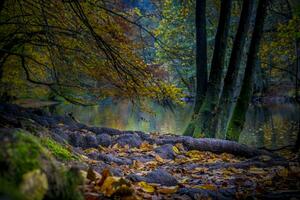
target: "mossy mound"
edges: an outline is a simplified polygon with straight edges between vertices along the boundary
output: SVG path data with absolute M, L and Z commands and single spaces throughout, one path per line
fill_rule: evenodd
M 50 138 L 47 137 L 42 139 L 41 140 L 42 145 L 46 147 L 52 154 L 55 158 L 61 161 L 66 161 L 77 160 L 78 158 L 74 155 L 67 149 L 63 146 L 57 142 Z
M 40 139 L 21 129 L 0 129 L 0 199 L 4 198 L 13 199 L 29 199 L 36 200 L 47 199 L 51 200 L 54 199 L 78 200 L 83 198 L 78 188 L 82 181 L 79 171 L 75 169 L 68 169 L 62 164 L 56 161 L 54 157 L 61 159 L 69 160 L 74 159 L 74 156 L 65 148 L 48 138 Z

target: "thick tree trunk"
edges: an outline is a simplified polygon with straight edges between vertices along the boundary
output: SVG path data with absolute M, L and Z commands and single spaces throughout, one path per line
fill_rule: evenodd
M 207 44 L 206 21 L 206 0 L 196 0 L 196 15 L 195 19 L 196 31 L 196 96 L 194 110 L 194 115 L 196 115 L 199 111 L 206 93 L 208 77 L 207 70 Z M 187 135 L 192 135 L 192 134 L 194 130 L 194 123 L 192 119 L 191 122 L 188 126 L 184 134 Z
M 246 113 L 248 109 L 249 104 L 253 91 L 253 82 L 256 63 L 259 50 L 260 41 L 262 37 L 264 24 L 264 20 L 266 16 L 267 10 L 268 0 L 259 0 L 256 16 L 255 25 L 253 32 L 249 51 L 247 61 L 244 77 L 241 90 L 230 121 L 226 136 L 226 139 L 233 140 L 237 141 L 242 130 L 244 125 Z
M 195 129 L 193 135 L 195 137 L 199 137 L 199 134 L 204 133 L 206 137 L 214 137 L 214 133 L 211 133 L 207 131 L 208 126 L 209 122 L 215 113 L 218 102 L 222 84 L 222 75 L 224 67 L 224 64 L 227 46 L 227 38 L 229 30 L 230 24 L 231 10 L 232 4 L 232 0 L 223 0 L 221 3 L 221 9 L 218 27 L 217 32 L 215 39 L 214 53 L 212 60 L 208 86 L 205 97 L 204 101 L 200 109 L 196 120 Z
M 208 77 L 207 72 L 207 43 L 206 22 L 206 0 L 196 0 L 196 17 L 195 21 L 196 27 L 196 80 L 196 98 L 194 112 L 198 113 L 203 101 L 206 92 L 207 86 Z
M 1 0 L 0 3 L 0 14 L 3 9 L 4 7 L 5 0 Z
M 295 98 L 298 105 L 299 107 L 300 103 L 300 90 L 299 92 L 300 85 L 299 81 L 300 77 L 300 39 L 296 37 L 295 42 L 295 47 L 296 59 L 295 76 L 296 74 L 295 83 Z M 292 16 L 297 16 L 299 19 L 300 15 L 300 2 L 297 0 L 289 0 L 289 5 L 290 11 L 292 14 Z M 300 147 L 300 119 L 298 119 L 298 132 L 294 150 L 297 151 L 299 151 Z
M 217 135 L 225 135 L 229 118 L 230 118 L 231 111 L 234 104 L 234 99 L 235 91 L 237 86 L 238 74 L 240 69 L 240 65 L 248 31 L 250 26 L 251 14 L 253 8 L 254 2 L 253 0 L 244 0 L 239 24 L 236 36 L 235 37 L 231 54 L 228 69 L 224 81 L 224 85 L 222 93 L 219 102 L 219 108 L 216 116 L 213 122 L 214 122 L 213 127 L 214 131 L 217 131 L 217 126 L 219 125 L 218 129 L 221 133 Z
M 300 78 L 300 39 L 297 39 L 296 42 L 296 54 L 297 58 L 296 65 L 296 82 L 295 95 L 296 101 L 298 105 L 299 107 L 300 105 L 300 96 L 299 92 L 300 88 L 299 86 L 300 86 L 299 82 Z M 300 147 L 300 117 L 298 120 L 298 130 L 297 139 L 295 145 L 295 151 L 299 151 Z

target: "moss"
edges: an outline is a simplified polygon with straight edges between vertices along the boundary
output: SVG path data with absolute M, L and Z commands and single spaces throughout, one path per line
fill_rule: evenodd
M 83 179 L 81 175 L 80 174 L 79 170 L 75 169 L 65 170 L 66 169 L 61 169 L 61 170 L 53 172 L 52 176 L 48 179 L 50 187 L 49 190 L 44 199 L 47 200 L 54 200 L 58 199 L 71 200 L 82 200 L 83 196 L 81 192 L 78 187 L 78 186 L 83 184 Z
M 39 158 L 42 151 L 41 146 L 33 135 L 26 134 L 21 131 L 17 131 L 13 136 L 14 142 L 4 142 L 0 147 L 4 149 L 0 153 L 0 162 L 5 171 L 1 176 L 6 178 L 7 180 L 11 180 L 18 184 L 22 179 L 22 175 L 27 172 L 36 169 L 40 168 L 41 163 Z
M 27 132 L 22 130 L 16 131 L 2 131 L 0 134 L 0 198 L 17 199 L 15 200 L 26 199 L 24 195 L 21 191 L 23 185 L 24 187 L 24 175 L 31 174 L 36 171 L 39 171 L 46 174 L 49 186 L 47 192 L 43 192 L 42 196 L 39 196 L 39 199 L 44 199 L 55 200 L 53 199 L 79 200 L 83 199 L 81 193 L 78 189 L 78 186 L 83 183 L 80 175 L 74 170 L 69 170 L 61 164 L 55 162 L 51 154 L 60 158 L 69 159 L 73 158 L 72 154 L 57 143 L 50 139 L 47 139 L 45 144 L 41 144 L 39 139 Z M 47 144 L 51 150 L 52 154 L 44 147 Z
M 41 140 L 43 145 L 52 153 L 54 157 L 62 161 L 68 161 L 73 160 L 78 158 L 72 154 L 69 150 L 64 147 L 63 146 L 52 139 L 48 138 L 45 138 Z
M 0 199 L 4 199 L 19 200 L 23 200 L 25 198 L 20 192 L 18 189 L 18 186 L 16 184 L 9 181 L 5 179 L 1 178 L 0 179 Z

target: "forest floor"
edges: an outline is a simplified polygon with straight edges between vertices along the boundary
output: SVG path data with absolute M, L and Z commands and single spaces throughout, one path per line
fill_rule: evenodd
M 24 108 L 7 104 L 0 104 L 0 150 L 0 162 L 4 167 L 0 167 L 0 189 L 3 182 L 14 182 L 20 195 L 36 195 L 26 199 L 80 199 L 80 193 L 86 200 L 109 199 L 245 199 L 300 199 L 300 176 L 299 155 L 286 150 L 282 151 L 277 154 L 262 150 L 254 149 L 234 142 L 215 139 L 197 139 L 183 136 L 167 135 L 161 135 L 157 133 L 148 134 L 137 131 L 123 131 L 107 128 L 91 127 L 77 122 L 70 116 L 53 116 L 41 110 Z M 75 176 L 82 178 L 74 189 L 69 177 L 65 184 L 57 184 L 62 177 L 54 178 L 56 168 L 63 168 L 65 173 L 76 170 Z M 27 145 L 31 142 L 42 148 L 37 154 L 41 164 L 33 166 L 33 161 L 24 157 L 32 158 L 34 148 L 19 145 L 22 138 L 27 140 L 21 144 Z M 11 188 L 6 191 L 2 187 L 0 195 L 10 196 Z M 70 194 L 66 194 L 66 189 L 58 190 L 61 185 L 65 187 L 72 187 Z M 22 152 L 22 161 L 18 160 L 13 153 Z M 80 190 L 76 197 L 69 197 L 75 194 L 72 190 Z M 16 175 L 16 168 L 20 173 L 20 177 L 11 177 Z M 49 161 L 54 167 L 50 167 Z

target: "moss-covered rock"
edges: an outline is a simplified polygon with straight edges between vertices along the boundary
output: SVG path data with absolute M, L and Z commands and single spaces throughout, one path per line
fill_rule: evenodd
M 54 157 L 62 161 L 67 161 L 79 159 L 74 155 L 67 149 L 57 142 L 50 138 L 43 138 L 41 141 L 44 146 L 51 152 Z
M 10 199 L 32 199 L 36 200 L 43 199 L 67 199 L 77 200 L 82 199 L 82 195 L 78 188 L 78 187 L 82 182 L 78 170 L 74 169 L 68 170 L 63 164 L 56 161 L 54 157 L 67 160 L 72 158 L 72 154 L 57 143 L 50 139 L 46 139 L 46 143 L 40 141 L 42 140 L 21 129 L 0 129 L 0 199 L 3 197 Z M 6 186 L 2 188 L 2 183 Z
M 26 173 L 23 175 L 23 179 L 19 187 L 22 194 L 26 197 L 25 200 L 42 200 L 44 197 L 48 189 L 48 180 L 46 174 L 40 171 L 42 170 L 38 169 Z

